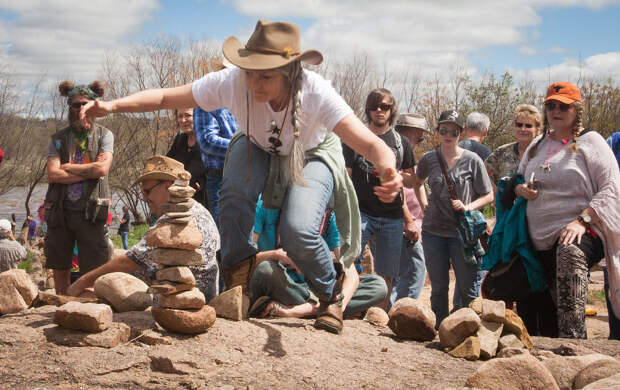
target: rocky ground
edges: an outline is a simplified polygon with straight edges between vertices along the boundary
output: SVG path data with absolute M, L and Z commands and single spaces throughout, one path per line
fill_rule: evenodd
M 440 389 L 461 387 L 483 362 L 472 362 L 452 357 L 442 351 L 437 338 L 431 342 L 402 341 L 395 337 L 388 327 L 378 328 L 362 320 L 347 320 L 342 335 L 338 336 L 313 329 L 312 320 L 286 319 L 252 320 L 237 322 L 219 318 L 207 333 L 193 337 L 170 334 L 157 327 L 148 311 L 115 314 L 115 321 L 127 323 L 132 331 L 131 340 L 112 348 L 64 346 L 77 343 L 72 332 L 60 332 L 52 322 L 55 306 L 43 306 L 0 318 L 0 387 L 14 389 L 71 389 L 136 388 L 159 389 L 180 388 L 241 389 L 293 388 L 297 389 L 352 388 L 393 389 L 405 388 Z M 607 340 L 606 310 L 600 301 L 596 307 L 599 316 L 588 319 L 589 340 L 571 340 L 534 338 L 533 355 L 549 356 L 551 352 L 562 355 L 579 355 L 596 352 L 620 358 L 620 342 Z M 595 272 L 591 288 L 603 288 Z M 430 287 L 426 286 L 420 300 L 428 302 Z

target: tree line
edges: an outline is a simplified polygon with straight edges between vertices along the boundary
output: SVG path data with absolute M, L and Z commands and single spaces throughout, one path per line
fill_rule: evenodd
M 416 112 L 424 115 L 433 128 L 441 111 L 454 108 L 466 115 L 473 111 L 484 112 L 492 120 L 485 143 L 492 149 L 513 140 L 513 113 L 518 104 L 526 103 L 541 107 L 547 85 L 540 85 L 531 80 L 517 80 L 508 72 L 501 74 L 487 73 L 475 78 L 469 77 L 463 64 L 457 62 L 446 72 L 434 73 L 413 67 L 396 70 L 374 61 L 368 53 L 359 52 L 340 62 L 327 59 L 319 66 L 308 67 L 327 78 L 360 118 L 364 119 L 364 106 L 366 97 L 370 90 L 381 87 L 391 90 L 396 98 L 400 112 Z M 49 136 L 66 126 L 67 105 L 64 99 L 59 96 L 57 88 L 59 82 L 44 74 L 32 85 L 19 85 L 16 71 L 7 64 L 0 64 L 0 147 L 5 151 L 5 160 L 0 166 L 0 195 L 18 186 L 26 186 L 28 190 L 24 205 L 29 214 L 28 200 L 36 184 L 46 181 L 45 166 Z M 105 100 L 114 99 L 143 89 L 172 87 L 190 82 L 211 71 L 211 60 L 222 58 L 219 46 L 203 41 L 183 41 L 175 37 L 161 36 L 150 41 L 137 45 L 128 53 L 110 51 L 105 53 L 97 78 L 103 81 L 106 87 Z M 115 114 L 99 120 L 100 124 L 112 130 L 115 138 L 114 159 L 109 175 L 112 188 L 137 219 L 147 214 L 147 208 L 140 198 L 140 191 L 131 185 L 139 174 L 147 157 L 154 154 L 165 154 L 178 130 L 172 110 L 139 114 Z M 584 124 L 606 137 L 615 131 L 615 125 L 620 122 L 620 88 L 614 79 L 605 77 L 589 78 L 582 77 L 572 81 L 580 88 L 585 107 Z M 421 154 L 434 146 L 437 140 L 431 137 L 422 143 L 417 153 Z M 82 85 L 93 80 L 74 80 Z

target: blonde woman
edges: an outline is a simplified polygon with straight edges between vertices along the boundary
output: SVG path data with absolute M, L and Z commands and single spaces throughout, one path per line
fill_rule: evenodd
M 499 147 L 491 153 L 485 161 L 485 166 L 495 189 L 500 178 L 517 172 L 522 157 L 526 149 L 534 138 L 539 134 L 542 128 L 542 118 L 538 110 L 535 106 L 527 104 L 521 104 L 516 108 L 514 118 L 514 135 L 516 142 L 506 144 Z
M 190 84 L 177 88 L 144 91 L 118 100 L 87 105 L 82 111 L 83 118 L 117 112 L 139 112 L 197 105 L 206 110 L 227 107 L 239 121 L 240 130 L 231 141 L 225 164 L 220 203 L 220 217 L 223 270 L 227 286 L 241 285 L 246 289 L 256 262 L 257 247 L 253 241 L 252 232 L 256 202 L 261 191 L 264 207 L 281 208 L 281 239 L 284 250 L 304 275 L 311 289 L 320 300 L 315 327 L 338 333 L 342 330 L 341 290 L 345 271 L 360 252 L 360 216 L 354 189 L 345 169 L 340 139 L 374 163 L 382 181 L 374 190 L 382 201 L 391 202 L 402 188 L 402 178 L 395 168 L 395 157 L 388 147 L 363 124 L 328 82 L 316 73 L 303 69 L 300 63 L 320 64 L 323 56 L 316 50 L 301 51 L 298 26 L 292 23 L 259 20 L 253 33 L 245 45 L 232 36 L 223 45 L 224 56 L 238 68 L 213 72 Z M 319 231 L 321 219 L 333 195 L 338 229 L 341 234 L 342 263 L 333 263 L 329 250 Z
M 587 300 L 587 270 L 602 258 L 606 258 L 610 273 L 610 297 L 614 310 L 620 309 L 620 174 L 613 154 L 603 138 L 596 132 L 583 128 L 583 106 L 579 89 L 573 84 L 566 82 L 556 82 L 548 88 L 543 114 L 544 120 L 542 134 L 535 139 L 525 153 L 518 170 L 527 180 L 534 174 L 536 181 L 533 185 L 516 185 L 514 194 L 528 199 L 526 212 L 529 233 L 538 259 L 543 265 L 550 290 L 550 299 L 528 303 L 536 306 L 541 320 L 547 312 L 554 314 L 547 322 L 539 324 L 543 328 L 551 329 L 552 333 L 545 335 L 569 338 L 586 338 L 585 313 L 585 304 Z

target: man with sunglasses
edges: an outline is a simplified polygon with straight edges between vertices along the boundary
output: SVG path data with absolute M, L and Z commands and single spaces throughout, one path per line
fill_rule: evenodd
M 74 244 L 76 240 L 80 257 L 80 272 L 87 272 L 105 263 L 109 257 L 107 220 L 110 195 L 107 177 L 112 162 L 114 137 L 111 131 L 97 124 L 93 124 L 88 130 L 79 119 L 80 108 L 90 101 L 103 96 L 104 88 L 101 82 L 96 81 L 88 85 L 76 85 L 69 81 L 63 81 L 59 86 L 60 95 L 67 98 L 69 125 L 51 136 L 48 148 L 47 175 L 49 184 L 45 199 L 45 217 L 48 228 L 44 248 L 47 268 L 53 269 L 56 293 L 65 295 L 70 283 L 70 273 Z
M 358 198 L 362 222 L 362 241 L 360 251 L 364 248 L 372 235 L 376 238 L 372 249 L 373 253 L 375 272 L 384 278 L 388 291 L 392 291 L 392 281 L 399 276 L 400 257 L 402 244 L 404 207 L 402 196 L 397 196 L 391 203 L 385 203 L 380 200 L 375 193 L 373 188 L 380 185 L 380 180 L 372 163 L 343 143 L 343 151 L 347 170 L 352 179 Z M 412 147 L 407 139 L 395 131 L 392 126 L 396 119 L 398 112 L 395 100 L 391 92 L 387 89 L 379 88 L 370 92 L 367 98 L 365 110 L 369 129 L 386 143 L 392 150 L 396 156 L 396 168 L 412 175 L 415 162 Z M 385 308 L 389 307 L 390 293 L 379 306 Z
M 152 213 L 159 216 L 156 223 L 148 232 L 155 230 L 161 225 L 169 223 L 169 217 L 162 214 L 171 207 L 169 203 L 169 187 L 182 181 L 184 176 L 190 177 L 189 172 L 185 171 L 182 163 L 159 154 L 148 158 L 142 174 L 136 181 L 141 187 L 143 197 Z M 210 213 L 197 201 L 189 199 L 189 206 L 179 202 L 174 207 L 188 207 L 198 229 L 202 236 L 202 242 L 199 249 L 203 260 L 202 265 L 189 267 L 194 275 L 196 282 L 196 286 L 205 296 L 207 303 L 217 295 L 218 266 L 216 260 L 216 251 L 220 249 L 220 237 L 214 221 Z M 92 287 L 98 277 L 113 272 L 123 272 L 135 274 L 147 282 L 154 280 L 158 267 L 152 260 L 152 252 L 154 248 L 147 245 L 145 236 L 137 244 L 132 247 L 123 255 L 115 257 L 107 263 L 84 275 L 68 288 L 68 295 L 78 296 L 87 288 Z

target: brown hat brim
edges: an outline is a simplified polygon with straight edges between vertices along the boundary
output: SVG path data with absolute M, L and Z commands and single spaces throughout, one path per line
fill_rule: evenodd
M 174 181 L 178 179 L 176 176 L 166 172 L 158 171 L 153 171 L 142 175 L 133 183 L 133 187 L 134 186 L 140 183 L 145 180 L 155 180 Z
M 244 45 L 235 37 L 230 37 L 223 43 L 222 50 L 225 58 L 231 63 L 242 69 L 251 70 L 268 70 L 278 68 L 289 64 L 296 60 L 302 61 L 314 65 L 318 65 L 322 62 L 323 58 L 321 53 L 313 49 L 307 50 L 297 55 L 292 55 L 287 57 L 277 54 L 270 54 L 253 51 L 246 49 Z
M 428 129 L 417 126 L 415 126 L 404 124 L 398 124 L 394 126 L 397 131 L 404 130 L 409 130 L 407 129 L 413 130 L 418 129 L 432 134 L 432 131 Z

